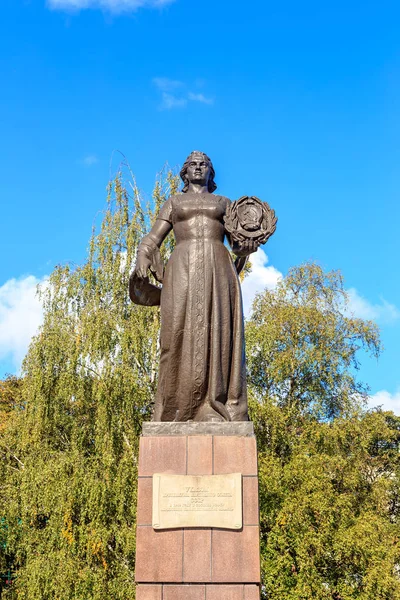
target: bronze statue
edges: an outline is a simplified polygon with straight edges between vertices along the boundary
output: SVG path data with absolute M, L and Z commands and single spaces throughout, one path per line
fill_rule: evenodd
M 130 280 L 130 298 L 136 303 L 146 305 L 161 305 L 161 352 L 158 384 L 153 417 L 153 421 L 248 421 L 244 342 L 244 325 L 240 284 L 238 274 L 245 264 L 248 255 L 256 250 L 275 231 L 276 221 L 274 213 L 267 204 L 254 197 L 244 197 L 233 203 L 228 198 L 213 194 L 216 188 L 214 167 L 208 156 L 201 152 L 192 152 L 185 162 L 180 173 L 184 186 L 181 194 L 174 195 L 165 202 L 150 233 L 144 237 L 138 248 L 136 266 Z M 175 232 L 176 246 L 164 270 L 159 251 L 161 244 L 171 230 Z M 162 290 L 149 282 L 148 269 L 162 285 Z M 224 242 L 226 236 L 237 259 L 234 264 Z

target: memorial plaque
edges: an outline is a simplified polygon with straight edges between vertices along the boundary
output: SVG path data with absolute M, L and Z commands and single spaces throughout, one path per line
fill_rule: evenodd
M 153 474 L 153 509 L 152 524 L 154 529 L 164 529 L 188 527 L 212 527 L 230 529 L 242 529 L 242 477 L 241 473 L 221 475 L 197 476 L 159 474 Z

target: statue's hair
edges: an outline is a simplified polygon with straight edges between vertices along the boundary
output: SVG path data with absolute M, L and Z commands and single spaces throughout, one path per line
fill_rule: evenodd
M 184 193 L 188 192 L 189 182 L 187 176 L 187 172 L 189 165 L 192 160 L 194 155 L 201 155 L 208 163 L 210 170 L 210 177 L 208 183 L 208 190 L 211 194 L 213 192 L 218 188 L 214 181 L 215 175 L 215 171 L 212 163 L 210 158 L 204 153 L 199 151 L 193 151 L 187 158 L 180 172 L 180 176 L 184 184 L 182 191 Z

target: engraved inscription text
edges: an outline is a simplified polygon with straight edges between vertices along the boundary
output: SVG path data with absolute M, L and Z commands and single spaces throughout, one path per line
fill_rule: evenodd
M 216 527 L 234 529 L 239 529 L 242 525 L 242 506 L 241 473 L 234 474 L 207 476 L 189 476 L 158 474 L 153 475 L 153 527 L 157 529 L 164 529 L 176 527 Z

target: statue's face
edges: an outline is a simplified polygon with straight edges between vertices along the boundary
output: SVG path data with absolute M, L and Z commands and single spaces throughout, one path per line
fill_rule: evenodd
M 203 156 L 199 155 L 194 155 L 191 160 L 188 166 L 187 172 L 187 176 L 189 183 L 197 184 L 198 185 L 207 186 L 210 178 L 210 168 L 208 163 Z

